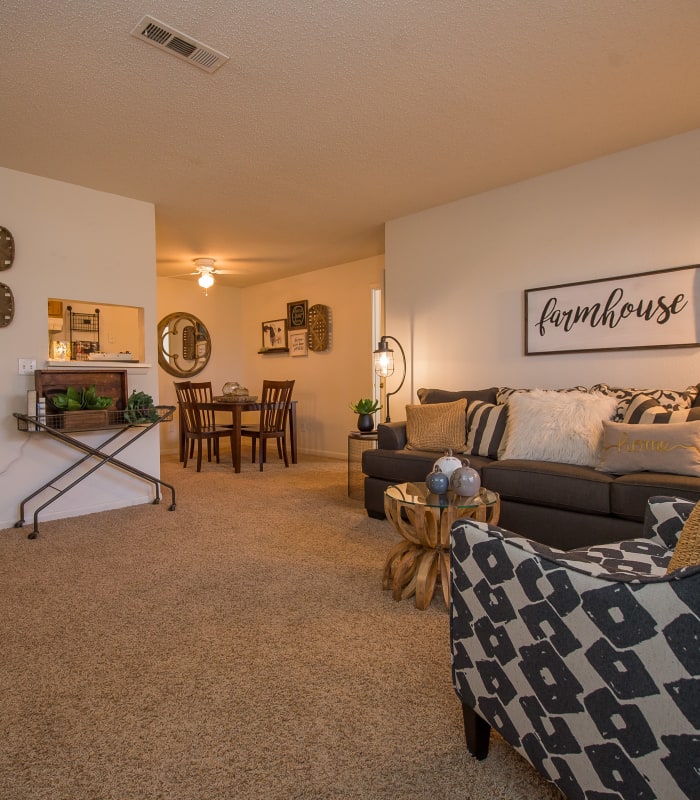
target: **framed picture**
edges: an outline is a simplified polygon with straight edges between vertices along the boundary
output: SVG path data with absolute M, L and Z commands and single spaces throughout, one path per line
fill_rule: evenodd
M 583 352 L 601 350 L 641 349 L 700 346 L 697 321 L 700 304 L 700 265 L 691 265 L 618 277 L 525 290 L 525 355 Z
M 283 319 L 268 321 L 262 323 L 262 351 L 279 350 L 287 350 L 287 320 Z
M 302 301 L 296 301 L 287 304 L 287 314 L 288 330 L 307 328 L 308 307 L 308 303 L 307 299 Z
M 300 356 L 305 356 L 308 354 L 307 329 L 289 331 L 289 349 L 291 357 Z
M 99 350 L 98 342 L 86 340 L 75 340 L 72 342 L 71 359 L 76 360 L 87 360 L 90 354 L 98 352 Z

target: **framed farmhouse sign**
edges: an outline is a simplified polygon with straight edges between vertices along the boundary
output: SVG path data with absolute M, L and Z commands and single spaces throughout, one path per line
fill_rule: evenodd
M 525 290 L 525 354 L 530 355 L 608 350 L 699 346 L 698 328 L 700 264 L 611 278 Z

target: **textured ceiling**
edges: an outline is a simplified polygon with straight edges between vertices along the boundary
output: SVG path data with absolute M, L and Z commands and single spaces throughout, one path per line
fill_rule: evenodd
M 700 2 L 693 0 L 248 0 L 193 3 L 188 0 L 74 0 L 58 3 L 4 0 L 2 9 L 0 165 L 154 203 L 156 209 L 158 274 L 166 276 L 191 273 L 194 257 L 209 256 L 235 274 L 220 279 L 238 287 L 382 253 L 384 221 L 610 153 L 700 127 Z M 212 75 L 129 35 L 146 13 L 231 57 Z

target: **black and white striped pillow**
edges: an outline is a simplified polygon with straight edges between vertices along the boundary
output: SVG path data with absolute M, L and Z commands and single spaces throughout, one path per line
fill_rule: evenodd
M 602 383 L 591 387 L 589 392 L 597 392 L 617 398 L 618 404 L 617 412 L 614 421 L 623 422 L 630 403 L 633 398 L 641 394 L 656 400 L 656 405 L 662 407 L 666 412 L 690 409 L 697 398 L 700 390 L 698 385 L 689 386 L 683 391 L 664 389 L 647 389 L 615 387 Z
M 468 405 L 467 414 L 467 452 L 472 455 L 486 456 L 494 459 L 498 459 L 499 449 L 503 441 L 506 428 L 508 408 L 507 404 L 494 404 L 481 401 L 474 401 Z
M 700 407 L 694 407 L 675 410 L 671 410 L 659 404 L 658 400 L 646 394 L 641 393 L 633 396 L 624 410 L 623 422 L 634 424 L 655 424 L 680 423 L 700 420 Z

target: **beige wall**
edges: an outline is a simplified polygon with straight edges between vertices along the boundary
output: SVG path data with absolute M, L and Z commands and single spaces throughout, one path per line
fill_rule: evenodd
M 2 272 L 1 280 L 13 290 L 16 309 L 14 321 L 0 333 L 0 527 L 10 527 L 17 519 L 20 500 L 77 458 L 74 451 L 42 434 L 32 436 L 18 431 L 12 412 L 26 409 L 26 391 L 34 386 L 33 376 L 18 376 L 18 357 L 35 359 L 39 368 L 45 367 L 48 355 L 47 302 L 49 297 L 76 297 L 98 306 L 102 303 L 144 307 L 145 330 L 156 330 L 154 209 L 152 205 L 22 173 L 0 168 L 0 223 L 14 234 L 17 254 L 13 267 Z M 47 509 L 40 519 L 74 515 L 144 502 L 150 498 L 150 485 L 112 469 L 103 468 Z M 159 474 L 159 453 L 148 435 L 124 453 L 124 459 L 151 474 Z M 158 394 L 156 367 L 128 372 L 128 388 Z M 145 361 L 156 364 L 155 336 L 146 340 Z M 101 435 L 91 434 L 87 439 L 98 441 Z
M 384 257 L 374 257 L 305 274 L 246 289 L 242 318 L 244 330 L 252 332 L 252 340 L 247 339 L 244 354 L 244 382 L 252 390 L 258 391 L 263 379 L 296 379 L 294 395 L 297 400 L 300 425 L 299 443 L 301 451 L 339 457 L 347 457 L 347 433 L 356 426 L 356 416 L 348 407 L 350 402 L 362 396 L 371 396 L 373 376 L 371 329 L 371 290 L 382 285 Z M 288 301 L 308 300 L 309 307 L 317 303 L 329 306 L 332 318 L 330 348 L 323 352 L 310 352 L 304 357 L 274 354 L 259 355 L 262 321 L 286 317 Z
M 382 285 L 384 257 L 376 257 L 311 272 L 245 289 L 226 288 L 219 282 L 205 295 L 193 278 L 189 280 L 171 278 L 158 280 L 158 317 L 177 311 L 186 311 L 200 317 L 212 336 L 212 356 L 207 366 L 196 378 L 211 381 L 215 391 L 220 390 L 224 382 L 233 380 L 248 388 L 251 393 L 259 395 L 263 379 L 292 379 L 296 380 L 294 395 L 298 402 L 299 451 L 342 458 L 347 456 L 347 434 L 356 424 L 356 417 L 347 406 L 351 401 L 372 393 L 371 289 Z M 318 302 L 331 307 L 331 347 L 325 352 L 309 352 L 307 356 L 291 357 L 288 353 L 260 354 L 262 322 L 287 317 L 287 303 L 307 299 L 310 306 Z M 173 377 L 159 368 L 160 402 L 174 402 Z M 174 427 L 161 432 L 163 452 L 176 452 L 177 444 Z
M 524 356 L 523 293 L 526 289 L 700 263 L 700 134 L 699 130 L 389 222 L 386 233 L 386 293 L 387 331 L 399 338 L 407 351 L 412 374 L 392 407 L 392 419 L 421 386 L 456 388 L 502 385 L 548 388 L 605 381 L 629 386 L 683 388 L 700 380 L 700 348 L 686 348 Z

